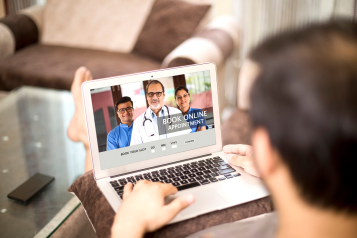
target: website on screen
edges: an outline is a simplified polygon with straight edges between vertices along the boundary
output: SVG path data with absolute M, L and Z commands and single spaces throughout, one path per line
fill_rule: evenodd
M 185 74 L 145 81 L 129 83 L 91 90 L 91 93 L 101 169 L 107 169 L 182 152 L 216 144 L 215 138 L 210 70 L 193 73 Z

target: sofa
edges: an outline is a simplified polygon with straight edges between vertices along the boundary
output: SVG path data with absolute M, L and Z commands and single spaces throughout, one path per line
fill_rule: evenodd
M 135 0 L 128 1 L 122 0 L 109 0 L 104 2 L 97 0 L 48 0 L 44 6 L 36 6 L 26 9 L 15 15 L 9 15 L 4 18 L 0 19 L 0 90 L 12 90 L 23 85 L 28 85 L 58 89 L 69 90 L 72 82 L 75 70 L 81 66 L 86 66 L 92 73 L 94 79 L 197 63 L 208 62 L 214 62 L 217 66 L 220 95 L 220 109 L 224 109 L 226 102 L 224 92 L 224 80 L 225 62 L 233 50 L 238 47 L 239 33 L 238 25 L 235 19 L 229 16 L 222 16 L 211 20 L 211 5 L 198 0 L 185 1 L 181 0 L 149 0 L 145 1 Z

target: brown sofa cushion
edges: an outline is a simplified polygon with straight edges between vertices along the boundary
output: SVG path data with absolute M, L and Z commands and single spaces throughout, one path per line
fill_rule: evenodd
M 273 206 L 269 196 L 261 199 L 240 205 L 206 214 L 187 220 L 166 226 L 153 233 L 146 234 L 146 237 L 161 237 L 176 238 L 185 237 L 198 231 L 217 225 L 225 223 L 232 222 L 253 216 L 273 211 Z M 93 172 L 89 171 L 75 181 L 68 189 L 68 191 L 74 193 L 80 200 L 95 230 L 98 237 L 106 238 L 110 237 L 110 233 L 115 213 L 97 186 L 93 176 Z
M 134 48 L 134 52 L 138 52 L 144 55 L 150 56 L 152 58 L 161 61 L 175 48 L 184 41 L 191 37 L 199 24 L 210 8 L 212 6 L 204 4 L 200 5 L 178 0 L 156 0 L 141 32 Z
M 223 145 L 232 144 L 251 144 L 251 125 L 248 111 L 238 110 L 240 109 L 235 108 L 230 116 L 221 126 L 222 138 Z
M 61 89 L 69 89 L 72 83 L 75 70 L 81 66 L 86 66 L 92 73 L 94 79 L 133 73 L 158 69 L 160 68 L 160 62 L 147 58 L 133 54 L 127 54 L 110 52 L 104 51 L 75 48 L 59 46 L 52 46 L 36 44 L 20 49 L 16 54 L 0 60 L 0 89 L 7 90 L 11 90 L 22 85 L 31 85 Z

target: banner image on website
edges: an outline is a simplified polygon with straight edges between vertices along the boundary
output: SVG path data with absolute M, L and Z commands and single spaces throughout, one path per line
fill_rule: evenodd
M 109 151 L 130 147 L 184 135 L 206 131 L 214 128 L 214 123 L 212 101 L 210 71 L 199 72 L 139 82 L 129 83 L 103 88 L 92 90 L 91 93 L 96 131 L 98 143 L 98 149 L 100 153 L 105 153 Z M 124 151 L 121 156 L 126 155 Z M 144 147 L 140 149 L 144 151 Z
M 152 80 L 115 85 L 110 87 L 91 90 L 91 92 L 101 168 L 106 169 L 191 150 L 216 144 L 213 113 L 210 71 L 202 71 L 194 73 L 180 75 Z

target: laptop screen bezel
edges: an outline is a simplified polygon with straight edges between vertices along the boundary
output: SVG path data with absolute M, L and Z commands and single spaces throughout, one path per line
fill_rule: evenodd
M 164 69 L 120 76 L 94 80 L 85 82 L 82 85 L 82 93 L 86 119 L 88 136 L 93 168 L 93 172 L 95 180 L 143 169 L 150 167 L 157 166 L 182 160 L 185 158 L 190 158 L 212 153 L 218 152 L 222 150 L 222 144 L 219 107 L 218 98 L 216 67 L 214 63 L 205 63 L 200 64 Z M 94 117 L 91 94 L 91 90 L 105 87 L 154 79 L 158 79 L 172 76 L 198 72 L 210 70 L 211 85 L 212 99 L 215 130 L 216 144 L 192 150 L 152 159 L 103 170 L 101 169 L 97 138 L 96 133 Z

